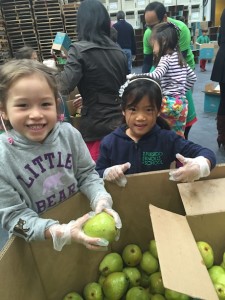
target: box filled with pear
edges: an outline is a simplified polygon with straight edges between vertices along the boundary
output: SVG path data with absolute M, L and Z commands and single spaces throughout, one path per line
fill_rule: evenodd
M 117 253 L 121 255 L 127 245 L 132 244 L 138 245 L 142 251 L 142 254 L 149 251 L 149 242 L 154 239 L 157 247 L 158 259 L 157 273 L 160 270 L 164 288 L 185 295 L 186 299 L 198 299 L 213 300 L 219 299 L 208 270 L 196 242 L 203 241 L 210 244 L 214 252 L 214 265 L 220 265 L 225 249 L 225 206 L 224 202 L 225 186 L 225 164 L 216 167 L 208 178 L 199 182 L 178 184 L 169 180 L 168 171 L 160 171 L 128 176 L 128 183 L 124 189 L 113 184 L 106 183 L 106 189 L 111 193 L 114 203 L 113 207 L 119 214 L 123 224 L 118 241 L 110 243 L 109 252 L 93 252 L 76 243 L 65 246 L 61 252 L 54 251 L 51 241 L 27 243 L 20 238 L 12 237 L 0 253 L 0 294 L 2 299 L 61 300 L 69 293 L 74 291 L 80 294 L 84 300 L 84 288 L 89 283 L 98 281 L 100 274 L 99 267 L 105 256 L 111 253 Z M 89 202 L 82 194 L 78 193 L 66 201 L 46 212 L 42 217 L 58 219 L 60 223 L 66 223 L 72 219 L 76 219 L 90 210 Z M 128 282 L 121 299 L 126 299 L 128 292 Z M 152 274 L 148 264 L 144 263 L 144 268 Z M 120 274 L 122 280 L 128 277 Z M 106 299 L 114 299 L 109 294 Z M 126 268 L 124 260 L 121 267 Z

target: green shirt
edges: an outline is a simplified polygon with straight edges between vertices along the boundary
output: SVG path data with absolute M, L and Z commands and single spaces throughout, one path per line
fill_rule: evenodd
M 194 56 L 190 47 L 191 43 L 191 38 L 190 31 L 186 24 L 181 21 L 170 18 L 167 18 L 168 21 L 171 22 L 180 28 L 181 32 L 180 33 L 180 37 L 179 42 L 180 50 L 183 51 L 187 50 L 187 55 L 185 59 L 188 65 L 193 69 L 194 69 L 195 65 Z M 144 34 L 143 41 L 143 50 L 145 55 L 151 54 L 153 51 L 153 50 L 149 42 L 151 34 L 151 30 L 148 28 L 147 28 Z
M 205 43 L 209 43 L 210 41 L 209 37 L 208 36 L 204 36 L 202 35 L 197 38 L 197 43 L 201 44 Z

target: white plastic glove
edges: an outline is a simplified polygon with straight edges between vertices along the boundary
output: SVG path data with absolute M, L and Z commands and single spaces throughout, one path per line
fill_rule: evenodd
M 124 174 L 125 171 L 131 167 L 131 165 L 128 161 L 127 163 L 119 165 L 117 165 L 110 167 L 106 169 L 105 170 L 103 174 L 103 179 L 116 183 L 117 185 L 121 187 L 125 187 L 125 186 L 127 182 L 126 176 Z
M 113 211 L 112 206 L 113 202 L 110 194 L 108 193 L 104 193 L 106 194 L 98 194 L 92 202 L 91 205 L 92 208 L 95 212 L 97 214 L 103 211 L 104 211 L 109 214 L 113 217 L 115 221 L 115 225 L 117 229 L 121 229 L 122 227 L 122 223 L 118 213 L 114 210 Z M 118 238 L 117 239 L 118 241 Z
M 132 55 L 132 61 L 134 61 L 136 59 L 136 55 Z
M 67 224 L 55 224 L 50 227 L 49 230 L 52 236 L 54 249 L 58 251 L 61 251 L 64 245 L 69 244 L 74 241 L 78 243 L 83 244 L 87 248 L 91 250 L 104 251 L 106 251 L 109 243 L 107 240 L 100 238 L 96 238 L 90 237 L 85 234 L 84 233 L 82 229 L 85 222 L 94 215 L 96 215 L 92 212 L 89 212 L 91 213 L 86 214 L 75 221 L 73 220 L 71 221 Z
M 187 158 L 183 156 L 180 154 L 176 154 L 176 158 L 184 165 L 177 170 L 173 170 L 169 172 L 170 177 L 169 178 L 170 180 L 184 182 L 192 182 L 199 179 L 203 177 L 207 177 L 210 173 L 210 168 L 208 162 L 206 158 L 202 156 L 199 156 L 195 158 Z

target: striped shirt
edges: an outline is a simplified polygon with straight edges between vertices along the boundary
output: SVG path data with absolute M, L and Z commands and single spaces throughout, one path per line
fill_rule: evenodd
M 197 78 L 194 72 L 188 65 L 180 66 L 178 58 L 178 52 L 174 52 L 171 54 L 167 54 L 162 56 L 157 66 L 153 72 L 145 74 L 152 78 L 160 80 L 163 96 L 170 96 L 174 97 L 179 95 L 180 96 L 185 96 L 186 91 L 190 90 Z

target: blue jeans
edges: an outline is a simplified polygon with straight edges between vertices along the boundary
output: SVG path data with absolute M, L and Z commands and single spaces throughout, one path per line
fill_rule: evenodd
M 132 69 L 132 53 L 130 49 L 123 49 L 123 51 L 125 54 L 127 58 L 128 64 L 128 74 L 130 74 Z

